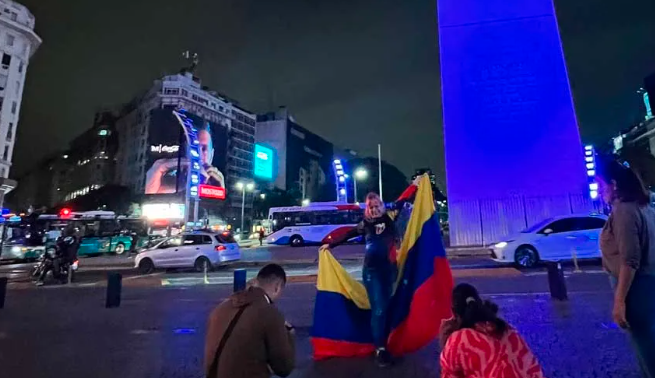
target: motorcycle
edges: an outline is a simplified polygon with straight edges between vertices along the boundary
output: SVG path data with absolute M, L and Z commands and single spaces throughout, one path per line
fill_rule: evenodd
M 57 280 L 61 283 L 74 282 L 75 272 L 78 270 L 79 260 L 76 259 L 73 263 L 62 262 L 57 264 L 59 267 L 58 272 L 50 268 L 55 266 L 55 259 L 62 259 L 57 254 L 56 249 L 52 248 L 48 248 L 37 264 L 30 270 L 30 276 L 34 279 L 38 281 L 46 269 L 49 269 L 53 278 Z M 70 279 L 69 276 L 69 267 L 70 269 Z M 47 280 L 47 277 L 43 278 Z

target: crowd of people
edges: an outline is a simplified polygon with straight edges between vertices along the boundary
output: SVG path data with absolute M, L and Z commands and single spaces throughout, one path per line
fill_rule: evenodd
M 655 211 L 649 204 L 649 196 L 637 174 L 627 167 L 612 160 L 600 165 L 599 176 L 600 191 L 606 203 L 611 205 L 611 214 L 601 234 L 600 246 L 603 258 L 603 266 L 608 273 L 615 294 L 612 315 L 616 324 L 628 332 L 634 343 L 643 377 L 655 377 L 655 260 Z M 205 371 L 207 377 L 253 377 L 288 376 L 294 368 L 295 358 L 294 329 L 274 305 L 274 301 L 280 296 L 286 283 L 286 275 L 282 267 L 271 263 L 262 269 L 248 290 L 236 293 L 216 308 L 210 315 L 205 350 Z M 442 378 L 540 378 L 544 376 L 539 362 L 517 330 L 500 317 L 496 305 L 481 298 L 475 287 L 463 282 L 455 287 L 452 294 L 452 318 L 442 322 L 439 340 L 441 347 L 440 363 Z M 394 220 L 403 201 L 409 200 L 414 191 L 411 187 L 395 208 L 387 210 L 377 194 L 367 195 L 365 218 L 344 240 L 364 234 L 366 245 L 363 279 L 371 304 L 371 331 L 376 349 L 375 359 L 382 368 L 393 362 L 386 348 L 388 333 L 385 316 L 395 277 L 393 256 L 397 243 Z M 336 247 L 340 240 L 322 248 Z

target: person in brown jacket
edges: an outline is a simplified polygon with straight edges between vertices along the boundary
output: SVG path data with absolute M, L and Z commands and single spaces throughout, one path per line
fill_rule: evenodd
M 290 375 L 295 365 L 295 347 L 293 327 L 286 323 L 283 316 L 273 303 L 281 294 L 286 283 L 286 275 L 282 267 L 276 264 L 269 264 L 261 269 L 253 283 L 245 290 L 234 294 L 214 309 L 209 317 L 205 346 L 205 372 L 207 378 L 268 378 L 274 374 L 283 377 Z

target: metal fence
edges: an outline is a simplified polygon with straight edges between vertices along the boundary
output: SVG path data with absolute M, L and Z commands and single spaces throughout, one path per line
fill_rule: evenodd
M 484 246 L 494 243 L 507 236 L 520 231 L 547 218 L 564 215 L 590 212 L 594 210 L 592 202 L 587 195 L 580 193 L 572 193 L 567 195 L 534 197 L 520 196 L 508 197 L 497 199 L 484 199 L 449 202 L 450 242 L 452 246 Z

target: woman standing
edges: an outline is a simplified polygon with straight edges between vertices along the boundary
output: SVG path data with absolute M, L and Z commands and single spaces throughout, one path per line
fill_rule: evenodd
M 599 166 L 599 188 L 604 200 L 611 205 L 611 214 L 601 234 L 600 243 L 604 268 L 610 275 L 615 291 L 612 315 L 616 324 L 628 331 L 635 346 L 644 377 L 655 377 L 655 212 L 649 205 L 649 196 L 640 179 L 635 172 L 614 161 Z
M 363 280 L 371 306 L 371 327 L 374 344 L 376 348 L 376 360 L 379 366 L 384 367 L 391 363 L 391 357 L 386 349 L 386 345 L 389 331 L 386 317 L 388 305 L 392 294 L 396 268 L 396 235 L 395 220 L 402 206 L 415 194 L 420 177 L 419 176 L 394 204 L 393 208 L 388 211 L 377 193 L 369 193 L 366 198 L 366 207 L 363 220 L 352 230 L 345 235 L 339 240 L 323 246 L 322 248 L 333 248 L 359 235 L 365 235 L 365 256 L 363 270 Z
M 454 318 L 442 322 L 440 340 L 442 347 L 441 359 L 441 378 L 544 378 L 540 365 L 528 346 L 518 332 L 497 316 L 498 307 L 494 304 L 481 299 L 477 290 L 470 284 L 460 284 L 453 290 L 452 303 Z

